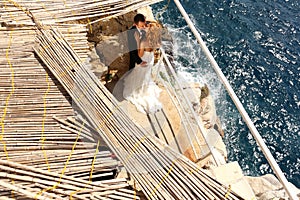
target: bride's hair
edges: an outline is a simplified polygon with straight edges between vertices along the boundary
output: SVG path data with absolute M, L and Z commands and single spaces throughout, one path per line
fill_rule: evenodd
M 161 43 L 161 33 L 162 31 L 160 26 L 158 25 L 160 24 L 155 23 L 151 23 L 147 25 L 149 26 L 147 33 L 146 31 L 146 40 L 147 40 L 149 44 L 149 48 L 155 49 L 160 47 Z

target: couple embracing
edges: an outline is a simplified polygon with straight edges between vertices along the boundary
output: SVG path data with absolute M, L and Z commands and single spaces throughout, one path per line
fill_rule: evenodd
M 154 64 L 154 50 L 160 47 L 161 41 L 161 29 L 156 22 L 147 23 L 145 17 L 141 14 L 137 14 L 134 18 L 134 24 L 128 32 L 128 40 L 130 59 L 130 63 L 129 70 L 119 81 L 116 85 L 113 94 L 116 96 L 121 96 L 136 106 L 137 110 L 143 113 L 154 113 L 162 108 L 160 101 L 158 100 L 161 90 L 153 81 L 151 75 L 151 70 Z

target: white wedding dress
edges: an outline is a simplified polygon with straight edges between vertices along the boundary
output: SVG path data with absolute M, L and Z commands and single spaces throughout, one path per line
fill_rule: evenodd
M 114 89 L 113 93 L 115 97 L 120 96 L 121 92 L 124 98 L 129 101 L 136 106 L 137 110 L 143 113 L 154 113 L 162 108 L 162 105 L 158 99 L 160 94 L 161 90 L 153 81 L 151 77 L 151 70 L 154 64 L 154 53 L 145 51 L 141 59 L 147 62 L 147 65 L 145 66 L 136 65 L 133 69 L 124 74 L 124 76 L 119 80 Z M 123 86 L 123 90 L 119 89 Z

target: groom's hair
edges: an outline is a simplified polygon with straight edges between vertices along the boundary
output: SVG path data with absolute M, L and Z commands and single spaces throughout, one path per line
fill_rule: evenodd
M 145 22 L 146 20 L 144 15 L 142 14 L 138 14 L 136 15 L 135 15 L 134 19 L 134 23 L 137 24 L 139 23 L 137 22 Z

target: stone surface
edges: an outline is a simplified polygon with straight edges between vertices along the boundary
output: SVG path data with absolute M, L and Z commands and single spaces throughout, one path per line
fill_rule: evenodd
M 120 78 L 123 74 L 127 72 L 129 68 L 129 58 L 127 40 L 126 32 L 123 32 L 113 36 L 106 36 L 104 40 L 100 42 L 96 45 L 96 51 L 100 58 L 101 62 L 108 66 L 108 70 L 112 70 L 116 71 L 114 75 L 116 75 Z
M 104 63 L 103 64 L 100 60 L 93 43 L 90 43 L 91 54 L 90 55 L 90 62 L 89 60 L 91 68 L 91 69 L 98 78 L 101 79 L 101 78 L 106 71 L 107 71 L 107 67 Z
M 229 191 L 231 190 L 238 194 L 245 199 L 250 200 L 255 200 L 255 195 L 250 186 L 245 178 L 239 165 L 237 162 L 231 162 L 220 166 L 211 168 L 211 172 L 214 177 L 219 181 L 225 185 L 231 188 Z
M 104 21 L 101 21 L 97 23 L 91 24 L 93 25 L 89 28 L 88 39 L 91 42 L 100 43 L 98 42 L 103 41 L 105 36 L 113 36 L 126 31 L 127 30 L 133 25 L 133 19 L 137 12 L 130 12 L 130 13 Z
M 271 200 L 276 199 L 285 200 L 289 199 L 287 194 L 284 189 L 282 185 L 279 181 L 274 175 L 270 174 L 268 174 L 258 177 L 253 177 L 247 176 L 246 178 L 253 190 L 258 200 Z M 300 198 L 300 190 L 290 183 L 290 187 Z
M 225 164 L 227 159 L 227 154 L 226 147 L 220 136 L 224 135 L 223 131 L 221 127 L 221 124 L 216 113 L 214 100 L 212 96 L 208 95 L 205 99 L 208 108 L 204 114 L 199 112 L 200 108 L 200 103 L 201 89 L 203 86 L 198 83 L 190 83 L 187 87 L 183 87 L 184 91 L 188 98 L 191 102 L 196 112 L 200 117 L 205 131 L 207 140 L 209 144 L 214 150 L 214 154 L 216 161 L 220 164 Z M 202 144 L 200 148 L 197 145 L 197 141 L 194 141 L 195 151 L 205 157 L 199 160 L 196 157 L 192 148 L 193 147 L 189 147 L 184 153 L 184 155 L 194 162 L 197 162 L 198 166 L 204 167 L 208 167 L 211 165 L 215 165 L 215 160 L 209 152 L 209 150 L 205 143 Z M 203 138 L 200 133 L 197 138 Z M 208 125 L 204 126 L 206 121 Z

